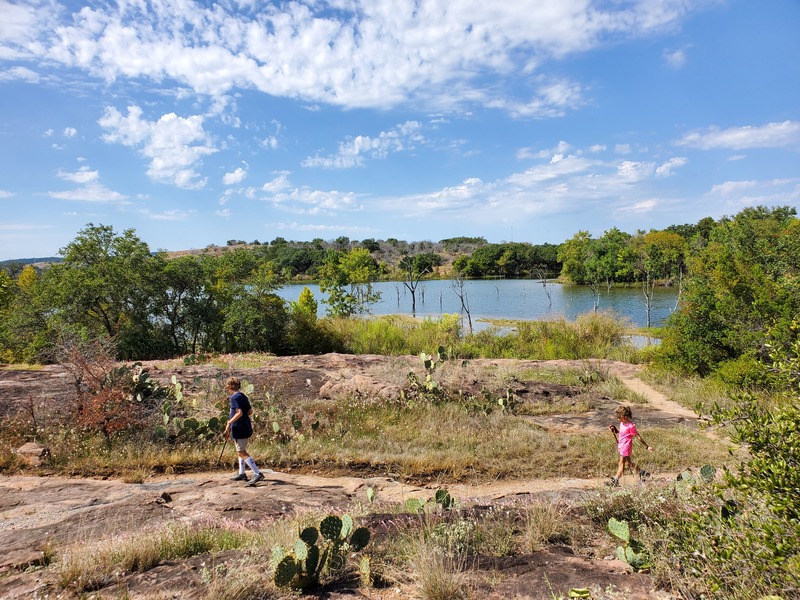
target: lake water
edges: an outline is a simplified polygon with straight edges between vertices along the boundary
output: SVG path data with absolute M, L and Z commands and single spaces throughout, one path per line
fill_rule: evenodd
M 562 318 L 569 320 L 593 311 L 594 297 L 589 287 L 548 283 L 550 298 L 541 282 L 534 280 L 468 280 L 463 287 L 474 326 L 479 329 L 478 322 L 482 319 L 539 320 Z M 416 293 L 416 317 L 437 317 L 442 314 L 457 314 L 461 312 L 460 301 L 449 280 L 432 280 L 419 283 Z M 598 310 L 610 310 L 629 320 L 636 326 L 646 327 L 646 311 L 644 295 L 640 286 L 628 288 L 613 288 L 608 292 L 601 290 Z M 411 294 L 402 282 L 380 282 L 375 284 L 375 289 L 381 292 L 381 300 L 368 308 L 372 315 L 398 314 L 411 315 Z M 677 296 L 677 288 L 656 288 L 651 313 L 651 326 L 659 326 L 675 307 Z M 292 283 L 276 293 L 284 299 L 296 301 L 304 285 Z M 308 284 L 319 304 L 319 315 L 323 316 L 328 308 L 317 285 Z

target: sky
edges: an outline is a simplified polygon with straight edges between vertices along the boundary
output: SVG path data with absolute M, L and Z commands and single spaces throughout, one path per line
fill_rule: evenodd
M 630 233 L 732 215 L 751 205 L 800 207 L 800 4 L 799 0 L 298 0 L 289 3 L 260 0 L 132 0 L 106 1 L 0 0 L 0 259 L 54 256 L 90 224 L 112 226 L 119 233 L 131 228 L 153 250 L 185 250 L 242 241 L 364 239 L 439 240 L 459 236 L 482 236 L 490 242 L 561 243 L 582 229 L 597 237 L 614 227 Z

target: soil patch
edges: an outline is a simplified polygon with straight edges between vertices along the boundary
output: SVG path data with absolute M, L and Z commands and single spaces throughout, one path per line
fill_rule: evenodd
M 256 524 L 305 513 L 341 512 L 366 497 L 367 487 L 374 489 L 376 501 L 369 509 L 376 514 L 410 498 L 430 498 L 435 491 L 436 482 L 412 484 L 364 468 L 345 476 L 318 465 L 293 468 L 291 472 L 265 472 L 266 480 L 254 488 L 228 480 L 229 473 L 216 472 L 152 477 L 141 483 L 126 483 L 113 479 L 84 479 L 61 477 L 1 476 L 0 486 L 0 598 L 57 597 L 53 570 L 38 568 L 51 548 L 126 535 L 174 522 L 196 524 L 225 521 Z M 174 374 L 190 393 L 213 393 L 207 382 L 235 375 L 284 397 L 321 402 L 337 388 L 339 393 L 373 395 L 393 393 L 394 386 L 403 386 L 407 372 L 420 369 L 418 357 L 357 356 L 334 354 L 319 356 L 271 358 L 266 365 L 250 369 L 222 369 L 208 365 L 176 366 L 156 361 L 145 363 L 151 374 L 167 385 Z M 603 557 L 577 556 L 567 547 L 550 546 L 535 554 L 479 560 L 468 571 L 478 598 L 550 599 L 567 593 L 570 588 L 589 586 L 604 593 L 593 598 L 669 598 L 654 589 L 648 576 L 630 573 L 627 565 Z M 145 573 L 125 577 L 116 585 L 100 591 L 97 597 L 118 597 L 121 589 L 131 598 L 199 597 L 203 592 L 203 570 L 211 563 L 240 560 L 237 552 L 164 564 Z M 602 486 L 602 479 L 562 479 L 482 482 L 447 485 L 449 492 L 464 506 L 484 506 L 525 497 L 573 498 Z M 68 396 L 72 385 L 66 372 L 58 366 L 34 370 L 0 369 L 0 414 L 6 414 L 26 401 L 57 402 Z M 609 361 L 592 361 L 592 367 L 621 377 L 624 383 L 648 399 L 648 405 L 637 408 L 637 421 L 649 426 L 692 425 L 695 417 L 636 379 L 637 366 Z M 605 429 L 614 403 L 609 399 L 595 398 L 592 410 L 583 413 L 529 417 L 539 425 L 557 431 Z M 526 402 L 576 402 L 581 391 L 566 385 L 513 381 L 513 393 Z M 560 361 L 470 360 L 470 373 L 543 368 L 586 368 L 588 361 Z M 413 595 L 413 582 L 402 582 L 384 589 L 321 590 L 319 598 L 407 598 Z M 509 381 L 487 376 L 461 382 L 466 389 L 504 391 Z

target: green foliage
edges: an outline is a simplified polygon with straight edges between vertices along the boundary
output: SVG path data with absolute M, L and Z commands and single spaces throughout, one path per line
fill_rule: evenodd
M 660 361 L 671 367 L 704 375 L 711 373 L 722 363 L 751 355 L 766 363 L 765 343 L 770 329 L 778 344 L 791 343 L 790 323 L 800 312 L 800 229 L 793 207 L 772 208 L 757 207 L 746 209 L 733 217 L 722 219 L 710 231 L 707 244 L 692 249 L 687 260 L 688 273 L 679 308 L 669 319 L 658 355 Z
M 446 489 L 440 488 L 435 492 L 434 496 L 427 498 L 410 498 L 405 501 L 405 506 L 408 511 L 414 513 L 419 513 L 425 511 L 427 507 L 437 507 L 438 510 L 445 511 L 449 511 L 457 507 L 457 502 Z
M 556 257 L 557 247 L 551 244 L 534 245 L 527 243 L 503 243 L 499 244 L 484 244 L 475 249 L 470 256 L 462 256 L 454 264 L 455 269 L 467 277 L 502 277 L 506 278 L 535 277 L 539 272 L 556 273 L 561 269 L 560 258 Z
M 291 587 L 305 591 L 313 588 L 319 585 L 321 576 L 325 575 L 329 576 L 343 569 L 349 556 L 364 549 L 370 541 L 370 531 L 364 527 L 354 528 L 352 516 L 345 514 L 341 517 L 330 515 L 321 520 L 318 528 L 308 527 L 299 532 L 298 536 L 290 550 L 278 545 L 273 548 L 271 561 L 274 566 L 274 581 L 277 587 Z
M 791 594 L 795 591 L 800 574 L 800 415 L 798 397 L 800 386 L 800 342 L 781 344 L 771 336 L 768 345 L 776 383 L 784 396 L 773 397 L 769 403 L 752 393 L 736 394 L 731 404 L 724 408 L 715 406 L 711 412 L 711 423 L 728 425 L 733 441 L 740 443 L 746 453 L 744 459 L 734 468 L 723 469 L 722 484 L 715 486 L 716 473 L 709 467 L 702 467 L 699 479 L 689 472 L 675 485 L 689 505 L 665 529 L 666 545 L 661 548 L 663 565 L 682 564 L 682 577 L 688 594 L 744 599 L 776 592 Z M 797 323 L 793 322 L 788 329 L 797 332 Z
M 378 266 L 375 260 L 365 248 L 355 248 L 345 251 L 330 250 L 318 272 L 320 290 L 327 295 L 325 301 L 328 305 L 328 315 L 335 317 L 349 317 L 367 312 L 369 305 L 380 300 L 380 293 L 374 290 L 373 285 L 379 274 Z
M 629 526 L 627 522 L 618 520 L 614 518 L 610 518 L 607 525 L 609 532 L 624 543 L 622 546 L 618 546 L 616 552 L 617 556 L 621 561 L 626 562 L 636 571 L 640 571 L 648 569 L 653 565 L 643 551 L 641 544 L 631 538 Z
M 769 389 L 773 383 L 773 378 L 767 366 L 752 353 L 748 352 L 734 359 L 721 362 L 717 366 L 713 374 L 715 378 L 734 389 L 741 388 L 754 388 Z

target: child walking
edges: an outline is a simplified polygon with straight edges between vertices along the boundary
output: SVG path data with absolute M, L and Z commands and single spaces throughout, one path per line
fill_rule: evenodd
M 632 460 L 632 448 L 634 439 L 638 439 L 643 445 L 647 447 L 648 451 L 653 452 L 653 448 L 647 444 L 643 438 L 638 432 L 636 426 L 632 420 L 632 412 L 629 406 L 619 406 L 615 411 L 615 416 L 620 422 L 618 430 L 612 423 L 609 427 L 617 439 L 618 450 L 620 455 L 617 472 L 615 476 L 611 478 L 607 485 L 614 487 L 618 486 L 626 465 L 639 479 L 643 480 L 649 476 L 649 473 L 641 470 Z
M 235 481 L 242 481 L 247 479 L 246 472 L 246 466 L 250 467 L 254 474 L 247 485 L 254 486 L 265 479 L 252 457 L 247 452 L 248 443 L 253 431 L 250 417 L 251 407 L 249 399 L 241 390 L 241 382 L 238 378 L 230 377 L 226 382 L 226 389 L 230 394 L 229 400 L 230 404 L 229 418 L 226 424 L 225 433 L 226 437 L 230 436 L 233 440 L 238 455 L 239 473 L 230 478 Z

